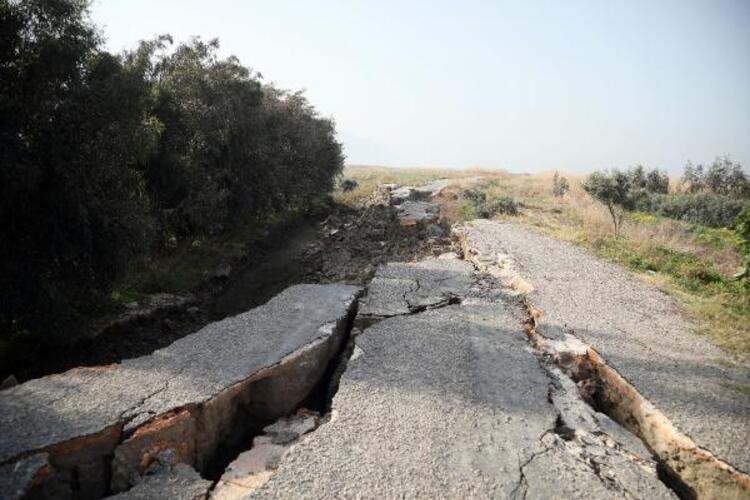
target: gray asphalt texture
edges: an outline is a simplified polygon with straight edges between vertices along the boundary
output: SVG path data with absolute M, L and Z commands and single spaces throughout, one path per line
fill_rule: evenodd
M 727 355 L 693 332 L 695 326 L 681 313 L 674 299 L 655 288 L 639 281 L 617 266 L 604 262 L 574 246 L 508 223 L 479 220 L 467 224 L 465 230 L 469 243 L 489 262 L 497 255 L 509 254 L 518 273 L 535 288 L 527 298 L 543 313 L 536 330 L 546 337 L 560 338 L 564 332 L 573 334 L 597 350 L 606 361 L 696 443 L 743 472 L 750 472 L 750 395 L 732 388 L 732 384 L 750 384 L 750 370 L 745 366 L 730 367 L 720 363 Z
M 335 396 L 330 421 L 306 436 L 283 456 L 276 474 L 247 498 L 539 498 L 557 499 L 600 498 L 675 498 L 657 478 L 652 461 L 632 458 L 620 450 L 620 444 L 585 446 L 574 439 L 567 443 L 554 432 L 559 411 L 548 399 L 553 379 L 531 350 L 522 330 L 523 309 L 516 298 L 482 298 L 479 279 L 467 280 L 474 273 L 460 261 L 430 259 L 425 265 L 386 266 L 379 271 L 381 279 L 388 275 L 397 289 L 419 272 L 421 283 L 443 284 L 448 265 L 450 281 L 463 284 L 451 289 L 464 303 L 391 317 L 374 324 L 356 337 L 354 351 Z M 386 310 L 389 296 L 394 310 L 403 307 L 403 293 L 382 294 L 377 303 Z M 609 470 L 623 478 L 613 482 L 599 475 L 598 470 Z M 376 282 L 369 296 L 380 293 Z M 598 433 L 604 428 L 592 420 L 592 424 Z M 595 462 L 584 454 L 600 456 Z M 423 275 L 433 272 L 432 280 Z
M 473 265 L 454 256 L 454 258 L 433 258 L 413 263 L 390 263 L 380 266 L 369 286 L 367 296 L 362 299 L 358 313 L 365 316 L 379 316 L 384 317 L 405 314 L 424 308 L 431 308 L 447 304 L 451 299 L 467 295 L 475 282 Z
M 289 288 L 259 308 L 209 325 L 199 331 L 147 356 L 124 361 L 106 368 L 76 369 L 61 374 L 30 381 L 0 393 L 0 462 L 77 437 L 96 433 L 116 423 L 131 419 L 131 425 L 144 422 L 156 415 L 187 404 L 204 402 L 223 390 L 261 370 L 277 363 L 285 357 L 317 339 L 329 336 L 332 330 L 325 327 L 346 317 L 361 289 L 345 285 L 298 285 Z
M 204 479 L 190 466 L 183 464 L 177 464 L 153 474 L 145 476 L 139 484 L 127 491 L 107 498 L 106 500 L 204 500 L 207 496 L 213 482 Z

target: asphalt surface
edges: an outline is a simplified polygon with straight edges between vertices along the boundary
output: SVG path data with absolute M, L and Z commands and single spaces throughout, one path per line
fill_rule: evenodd
M 405 314 L 422 309 L 432 308 L 448 304 L 452 299 L 467 295 L 475 281 L 473 264 L 459 259 L 454 254 L 448 254 L 442 258 L 432 258 L 414 263 L 389 263 L 378 268 L 375 276 L 367 288 L 367 295 L 360 301 L 359 314 L 363 316 L 377 316 L 384 317 Z
M 208 493 L 212 485 L 210 481 L 204 479 L 193 469 L 189 466 L 184 464 L 177 464 L 170 467 L 166 467 L 156 473 L 145 476 L 139 484 L 127 491 L 107 498 L 106 500 L 198 500 L 207 498 Z
M 353 354 L 341 379 L 329 421 L 294 445 L 283 457 L 271 480 L 245 498 L 576 498 L 675 498 L 657 478 L 654 465 L 641 445 L 637 451 L 647 455 L 638 459 L 623 442 L 639 441 L 611 421 L 607 422 L 628 438 L 599 442 L 593 432 L 606 435 L 594 412 L 579 400 L 575 389 L 566 391 L 531 350 L 522 330 L 523 309 L 515 297 L 485 297 L 482 279 L 464 262 L 454 259 L 431 259 L 421 263 L 381 266 L 365 301 L 375 302 L 379 312 L 398 315 L 379 321 L 356 336 Z M 560 410 L 549 401 L 552 388 L 556 393 L 565 394 L 565 414 L 575 430 L 585 414 L 593 426 L 565 439 L 555 432 Z M 434 309 L 411 311 L 404 305 L 418 278 L 420 294 Z M 443 299 L 447 294 L 463 303 L 449 305 Z M 611 480 L 603 475 L 611 473 L 617 478 Z
M 732 388 L 734 384 L 750 384 L 750 371 L 746 366 L 730 367 L 719 362 L 727 356 L 703 338 L 693 333 L 695 327 L 681 312 L 673 299 L 655 288 L 638 281 L 621 268 L 604 262 L 576 247 L 510 224 L 477 219 L 464 228 L 467 242 L 485 263 L 499 262 L 509 276 L 516 272 L 534 287 L 527 298 L 543 314 L 537 322 L 537 331 L 548 338 L 561 338 L 564 333 L 573 334 L 597 350 L 603 358 L 674 423 L 678 429 L 690 437 L 699 445 L 743 472 L 750 472 L 750 395 Z

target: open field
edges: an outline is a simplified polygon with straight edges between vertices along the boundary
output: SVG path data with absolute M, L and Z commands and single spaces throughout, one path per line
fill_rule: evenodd
M 711 228 L 637 212 L 628 213 L 621 237 L 613 237 L 612 223 L 606 208 L 588 195 L 581 186 L 584 176 L 564 174 L 570 184 L 570 191 L 560 198 L 552 194 L 554 172 L 531 174 L 513 174 L 502 171 L 427 169 L 397 169 L 378 167 L 348 167 L 343 176 L 358 183 L 357 188 L 349 192 L 336 194 L 337 199 L 345 203 L 361 197 L 383 183 L 413 184 L 445 177 L 456 178 L 483 177 L 471 187 L 485 193 L 488 202 L 508 196 L 519 204 L 519 215 L 496 215 L 495 218 L 515 222 L 559 239 L 583 246 L 602 258 L 620 264 L 641 279 L 676 297 L 687 313 L 699 325 L 698 332 L 728 353 L 727 364 L 750 357 L 750 293 L 746 285 L 731 278 L 742 265 L 739 238 L 731 228 Z M 476 217 L 471 203 L 462 198 L 462 188 L 453 188 L 442 195 L 441 213 L 452 223 Z

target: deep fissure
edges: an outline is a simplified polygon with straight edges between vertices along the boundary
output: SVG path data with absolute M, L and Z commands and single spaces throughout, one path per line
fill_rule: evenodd
M 240 439 L 236 440 L 218 451 L 211 463 L 209 469 L 202 475 L 214 482 L 213 488 L 217 486 L 217 482 L 230 464 L 242 453 L 252 449 L 251 444 L 255 438 L 263 435 L 267 426 L 296 414 L 307 411 L 321 416 L 320 426 L 328 419 L 330 413 L 332 401 L 338 389 L 339 381 L 353 352 L 355 324 L 358 308 L 357 300 L 347 316 L 342 338 L 336 354 L 330 361 L 319 381 L 305 398 L 287 415 L 274 419 L 245 419 L 250 423 Z
M 680 434 L 660 412 L 658 417 L 650 417 L 651 423 L 661 424 L 666 434 L 673 433 L 678 435 L 648 439 L 643 433 L 641 420 L 649 421 L 649 414 L 638 403 L 647 401 L 613 369 L 607 365 L 591 347 L 586 346 L 586 353 L 582 355 L 556 351 L 543 336 L 536 332 L 536 319 L 541 313 L 524 299 L 522 303 L 527 316 L 524 325 L 525 332 L 534 348 L 542 352 L 554 363 L 562 369 L 564 374 L 576 383 L 581 398 L 595 410 L 606 415 L 637 437 L 648 449 L 656 463 L 658 479 L 683 500 L 693 500 L 699 498 L 739 498 L 743 491 L 747 492 L 750 485 L 747 477 Z M 690 449 L 684 449 L 666 441 L 670 439 L 690 442 Z M 692 463 L 682 458 L 681 453 L 693 459 Z M 715 482 L 713 475 L 721 476 Z M 668 451 L 660 453 L 657 448 Z M 620 383 L 612 383 L 614 378 Z

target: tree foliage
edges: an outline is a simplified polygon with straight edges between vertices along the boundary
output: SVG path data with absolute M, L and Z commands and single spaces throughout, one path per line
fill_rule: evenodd
M 716 158 L 712 164 L 707 168 L 700 164 L 695 165 L 691 162 L 686 163 L 682 180 L 690 193 L 707 192 L 731 196 L 750 197 L 750 181 L 739 163 L 732 161 L 726 156 Z
M 662 172 L 657 169 L 646 170 L 643 166 L 637 165 L 625 171 L 614 169 L 610 172 L 595 172 L 588 177 L 583 186 L 585 191 L 606 206 L 611 216 L 615 235 L 619 234 L 622 224 L 625 211 L 632 210 L 645 200 L 653 199 L 666 194 L 669 190 L 669 178 L 666 172 Z
M 168 35 L 141 43 L 133 50 L 116 56 L 103 50 L 96 30 L 89 20 L 86 0 L 0 0 L 0 212 L 2 235 L 0 246 L 0 327 L 6 340 L 9 332 L 64 330 L 75 316 L 77 296 L 93 288 L 104 289 L 125 272 L 133 258 L 155 251 L 168 241 L 194 235 L 215 234 L 251 218 L 304 205 L 329 190 L 344 164 L 333 121 L 320 117 L 302 93 L 290 93 L 262 83 L 261 78 L 233 57 L 222 59 L 217 56 L 218 42 L 196 39 L 174 47 Z
M 105 284 L 115 278 L 132 256 L 144 250 L 151 234 L 148 199 L 137 167 L 149 154 L 157 140 L 146 118 L 147 85 L 140 76 L 122 65 L 118 58 L 98 49 L 100 39 L 85 19 L 86 2 L 50 0 L 0 3 L 1 46 L 0 51 L 0 213 L 3 234 L 0 249 L 0 285 L 3 295 L 0 319 L 5 325 L 20 320 L 33 328 L 64 313 L 75 288 Z
M 619 235 L 620 228 L 621 228 L 625 211 L 634 209 L 637 198 L 640 194 L 638 190 L 633 187 L 631 176 L 614 168 L 611 173 L 605 172 L 594 172 L 588 177 L 583 185 L 584 190 L 590 195 L 602 203 L 606 206 L 611 216 L 615 235 Z
M 645 193 L 657 193 L 666 194 L 669 190 L 669 178 L 666 172 L 662 172 L 657 169 L 646 170 L 642 165 L 637 165 L 628 169 L 626 173 L 630 183 L 631 189 Z
M 745 201 L 734 197 L 706 192 L 701 193 L 693 193 L 654 194 L 641 197 L 637 200 L 635 208 L 640 211 L 651 213 L 687 222 L 699 224 L 711 227 L 731 227 L 735 219 L 743 208 Z

